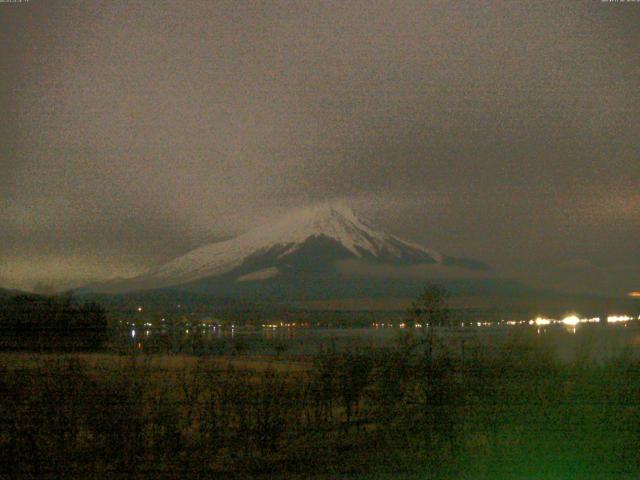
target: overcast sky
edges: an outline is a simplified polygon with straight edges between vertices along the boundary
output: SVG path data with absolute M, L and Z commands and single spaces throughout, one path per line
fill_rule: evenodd
M 26 3 L 0 3 L 1 106 L 0 183 L 0 286 L 30 288 L 39 283 L 61 287 L 93 280 L 134 274 L 182 253 L 204 241 L 239 233 L 258 221 L 296 206 L 340 198 L 385 230 L 452 255 L 483 259 L 504 274 L 537 285 L 622 295 L 640 285 L 640 3 L 608 3 L 597 0 L 552 1 L 226 2 L 215 1 L 85 2 L 31 0 Z

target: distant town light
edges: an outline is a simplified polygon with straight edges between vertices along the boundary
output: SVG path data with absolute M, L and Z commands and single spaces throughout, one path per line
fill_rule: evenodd
M 573 326 L 577 325 L 581 321 L 579 317 L 572 315 L 573 316 L 568 316 L 563 319 L 562 318 L 562 323 L 566 325 L 573 325 Z
M 532 322 L 536 324 L 534 325 L 540 326 L 549 325 L 551 322 L 551 320 L 546 318 L 538 317 Z
M 628 296 L 636 298 L 640 298 L 640 291 L 633 291 L 628 293 Z
M 138 306 L 137 309 L 138 312 L 142 312 L 142 310 L 143 310 L 141 306 Z

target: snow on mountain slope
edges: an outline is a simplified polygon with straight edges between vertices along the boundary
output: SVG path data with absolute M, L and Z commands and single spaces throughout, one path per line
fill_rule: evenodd
M 283 217 L 270 225 L 264 225 L 227 241 L 208 244 L 174 260 L 149 274 L 159 278 L 177 277 L 187 280 L 222 274 L 240 265 L 246 257 L 261 251 L 266 251 L 276 246 L 287 246 L 286 250 L 278 256 L 283 257 L 294 252 L 309 238 L 323 236 L 336 241 L 358 258 L 367 255 L 378 259 L 383 253 L 399 256 L 406 250 L 422 253 L 428 256 L 438 263 L 442 262 L 442 256 L 434 251 L 401 240 L 393 236 L 375 230 L 360 221 L 348 207 L 332 205 L 323 205 L 301 209 Z
M 147 289 L 179 285 L 236 271 L 238 280 L 243 281 L 262 278 L 260 270 L 266 269 L 269 273 L 264 279 L 278 276 L 278 267 L 299 256 L 316 257 L 322 261 L 326 260 L 316 248 L 319 239 L 343 257 L 359 258 L 387 263 L 429 263 L 446 264 L 450 258 L 419 245 L 405 241 L 375 229 L 364 223 L 348 207 L 330 204 L 299 209 L 270 224 L 262 225 L 230 240 L 207 244 L 171 261 L 166 264 L 143 275 L 128 280 L 118 286 L 117 290 Z M 256 268 L 247 270 L 247 266 L 256 265 Z M 334 253 L 329 253 L 329 261 Z

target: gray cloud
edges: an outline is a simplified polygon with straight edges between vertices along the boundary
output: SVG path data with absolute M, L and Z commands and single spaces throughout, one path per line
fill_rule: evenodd
M 1 118 L 0 226 L 0 283 L 23 287 L 53 280 L 70 283 L 140 271 L 209 239 L 238 233 L 258 221 L 304 203 L 343 198 L 387 230 L 451 254 L 479 257 L 524 280 L 547 281 L 570 289 L 576 279 L 553 268 L 565 258 L 584 258 L 612 272 L 608 281 L 588 287 L 618 294 L 640 287 L 639 216 L 640 147 L 636 126 L 640 105 L 639 6 L 592 1 L 564 2 L 248 2 L 34 2 L 0 5 L 0 37 L 4 51 L 0 76 L 5 113 Z M 620 273 L 619 264 L 637 267 Z

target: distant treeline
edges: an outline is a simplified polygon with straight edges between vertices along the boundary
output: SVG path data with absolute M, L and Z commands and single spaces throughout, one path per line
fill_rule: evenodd
M 107 338 L 107 318 L 105 309 L 97 303 L 78 303 L 70 295 L 58 296 L 46 296 L 27 294 L 21 294 L 0 298 L 0 349 L 14 350 L 94 350 L 100 347 Z

